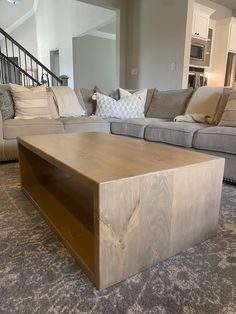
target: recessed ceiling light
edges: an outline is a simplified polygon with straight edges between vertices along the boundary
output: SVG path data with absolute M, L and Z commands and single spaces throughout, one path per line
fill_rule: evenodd
M 19 4 L 21 1 L 22 0 L 6 0 L 12 4 Z

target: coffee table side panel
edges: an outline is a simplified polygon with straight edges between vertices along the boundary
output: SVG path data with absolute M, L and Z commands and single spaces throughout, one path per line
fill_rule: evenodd
M 170 171 L 165 173 L 158 173 L 127 179 L 120 180 L 100 185 L 99 204 L 99 288 L 102 289 L 126 278 L 154 264 L 158 261 L 167 258 L 169 253 L 172 203 L 173 203 L 173 183 L 174 173 Z
M 224 164 L 224 158 L 219 158 L 212 161 L 205 162 L 175 170 L 174 200 L 173 205 L 171 228 L 170 256 L 174 255 L 189 248 L 202 241 L 203 241 L 216 234 L 218 222 L 223 178 Z

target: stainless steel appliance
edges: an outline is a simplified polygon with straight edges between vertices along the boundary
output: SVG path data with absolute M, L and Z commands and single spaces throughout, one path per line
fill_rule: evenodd
M 236 54 L 234 53 L 229 52 L 228 55 L 227 65 L 226 70 L 225 82 L 225 86 L 233 86 L 233 85 L 236 81 Z
M 190 65 L 193 66 L 198 66 L 202 67 L 206 66 L 207 47 L 207 41 L 195 38 L 192 38 L 190 56 Z

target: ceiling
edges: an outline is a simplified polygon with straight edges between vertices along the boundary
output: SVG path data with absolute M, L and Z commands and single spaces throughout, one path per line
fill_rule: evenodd
M 212 0 L 212 1 L 228 8 L 234 10 L 236 10 L 236 0 Z
M 4 29 L 6 29 L 23 16 L 27 13 L 33 8 L 34 0 L 24 0 L 20 3 L 15 5 L 10 3 L 6 0 L 0 0 L 0 27 Z

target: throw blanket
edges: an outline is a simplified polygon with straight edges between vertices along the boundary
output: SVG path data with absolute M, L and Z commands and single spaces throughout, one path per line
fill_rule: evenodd
M 82 106 L 81 106 L 75 93 L 74 90 L 69 87 L 65 86 L 59 86 L 55 87 L 51 87 L 51 89 L 54 95 L 54 99 L 57 105 L 58 109 L 58 113 L 60 117 L 76 117 L 85 115 L 85 111 Z
M 180 115 L 175 117 L 174 120 L 176 122 L 190 122 L 205 123 L 209 123 L 210 116 L 205 114 L 188 114 L 184 115 Z

